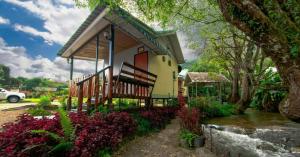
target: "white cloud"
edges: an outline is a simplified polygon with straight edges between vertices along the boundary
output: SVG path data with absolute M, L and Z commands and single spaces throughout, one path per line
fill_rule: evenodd
M 0 16 L 0 24 L 10 24 L 10 20 Z
M 19 31 L 23 31 L 32 35 L 39 36 L 43 37 L 47 43 L 52 43 L 54 42 L 63 45 L 79 26 L 86 18 L 89 14 L 89 10 L 85 8 L 78 8 L 74 6 L 73 0 L 46 0 L 48 1 L 42 0 L 28 1 L 10 0 L 5 0 L 5 1 L 26 9 L 43 20 L 45 21 L 43 26 L 48 32 L 43 31 L 39 31 L 29 26 L 17 25 Z
M 48 32 L 43 32 L 39 31 L 32 27 L 28 26 L 24 26 L 19 24 L 15 24 L 14 27 L 16 31 L 20 31 L 30 34 L 34 36 L 38 36 L 43 38 L 45 41 L 47 43 L 51 45 L 55 40 L 58 42 L 65 42 L 60 40 L 62 39 L 56 39 L 53 35 Z
M 49 78 L 53 80 L 60 81 L 67 81 L 69 78 L 69 69 L 70 67 L 65 58 L 57 57 L 53 60 L 40 56 L 33 58 L 27 55 L 25 47 L 19 46 L 9 46 L 0 36 L 0 64 L 3 64 L 9 67 L 11 71 L 11 76 L 16 77 L 20 76 L 29 78 L 38 77 Z M 94 68 L 90 68 L 95 66 L 95 63 L 81 60 L 74 60 L 74 78 L 79 77 L 85 74 L 90 74 L 94 72 Z

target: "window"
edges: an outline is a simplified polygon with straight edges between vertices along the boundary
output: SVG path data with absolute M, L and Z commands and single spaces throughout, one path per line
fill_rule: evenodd
M 169 60 L 168 63 L 169 66 L 171 66 L 171 60 Z
M 165 56 L 162 56 L 162 61 L 165 62 L 166 58 L 165 60 Z

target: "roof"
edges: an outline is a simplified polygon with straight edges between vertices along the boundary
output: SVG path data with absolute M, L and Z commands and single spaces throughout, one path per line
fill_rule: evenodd
M 186 77 L 185 82 L 186 84 L 193 83 L 214 83 L 225 82 L 229 82 L 229 81 L 224 75 L 215 73 L 213 72 L 188 72 Z
M 123 9 L 119 7 L 117 7 L 112 10 L 110 10 L 110 13 L 106 13 L 103 18 L 108 18 L 112 17 L 111 13 L 117 14 L 116 15 L 124 20 L 130 24 L 143 34 L 147 40 L 157 48 L 161 53 L 170 55 L 175 56 L 176 60 L 177 58 L 178 63 L 182 63 L 185 61 L 184 60 L 180 46 L 179 46 L 179 50 L 177 45 L 179 45 L 178 38 L 177 39 L 176 31 L 171 30 L 165 31 L 156 31 Z M 104 6 L 100 7 L 96 7 L 88 17 L 80 26 L 71 37 L 63 47 L 59 50 L 58 55 L 60 56 L 71 47 L 74 42 L 78 39 L 97 18 L 100 14 L 103 14 L 108 8 Z M 177 51 L 173 53 L 171 53 L 167 47 L 156 40 L 157 39 L 165 36 L 169 36 L 171 41 L 176 43 L 173 46 L 177 48 L 173 51 Z M 117 25 L 118 25 L 117 21 L 111 20 L 111 22 Z

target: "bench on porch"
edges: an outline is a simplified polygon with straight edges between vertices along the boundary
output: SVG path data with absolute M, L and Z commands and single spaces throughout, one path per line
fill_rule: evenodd
M 95 74 L 86 76 L 81 79 L 72 80 L 69 84 L 69 93 L 68 106 L 70 105 L 73 97 L 78 97 L 78 111 L 82 111 L 83 98 L 88 98 L 86 103 L 88 110 L 93 103 L 96 107 L 100 103 L 104 104 L 106 100 L 114 98 L 122 98 L 141 99 L 150 100 L 151 96 L 157 77 L 158 76 L 154 74 L 130 64 L 124 61 L 117 76 L 112 76 L 112 86 L 109 85 L 109 76 L 107 77 L 105 76 L 110 74 L 111 66 L 106 67 Z M 109 93 L 111 89 L 111 97 Z M 92 99 L 95 101 L 92 103 Z

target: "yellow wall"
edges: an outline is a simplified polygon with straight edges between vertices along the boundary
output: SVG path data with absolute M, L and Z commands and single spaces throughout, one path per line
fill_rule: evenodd
M 167 55 L 164 55 L 165 56 L 165 60 L 163 63 L 163 58 L 162 60 L 163 55 L 156 55 L 151 53 L 149 53 L 149 71 L 157 75 L 157 81 L 156 81 L 152 95 L 153 98 L 162 98 L 177 97 L 178 91 L 178 77 L 177 79 L 178 73 L 178 66 L 176 60 Z M 171 66 L 167 65 L 169 60 L 171 60 Z M 175 81 L 173 78 L 173 71 L 175 71 Z M 173 93 L 173 85 L 174 87 L 174 96 Z

